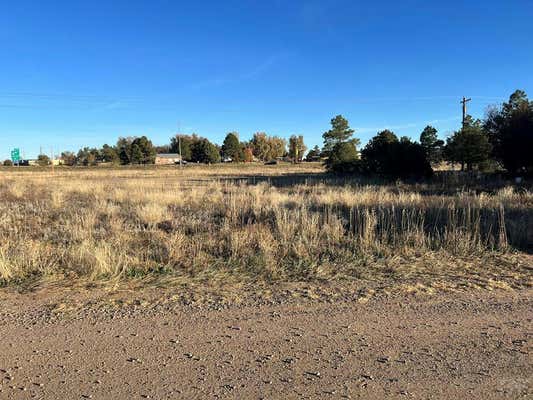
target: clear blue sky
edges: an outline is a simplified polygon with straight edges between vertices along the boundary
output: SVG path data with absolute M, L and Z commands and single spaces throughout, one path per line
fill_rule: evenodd
M 0 2 L 0 159 L 8 158 L 11 147 L 21 147 L 27 157 L 37 156 L 40 144 L 44 149 L 69 150 L 115 142 L 118 136 L 147 135 L 157 144 L 164 144 L 178 130 L 178 120 L 184 133 L 195 132 L 219 143 L 228 131 L 238 131 L 244 140 L 257 131 L 284 136 L 303 134 L 308 145 L 321 144 L 321 134 L 328 129 L 330 119 L 337 114 L 345 115 L 363 143 L 382 128 L 389 127 L 399 134 L 416 138 L 427 123 L 435 125 L 443 137 L 460 125 L 460 98 L 464 95 L 472 97 L 471 114 L 481 118 L 489 104 L 504 101 L 517 87 L 533 95 L 533 4 L 532 0 L 436 1 L 421 0 L 235 1 L 120 0 L 106 1 L 16 1 Z

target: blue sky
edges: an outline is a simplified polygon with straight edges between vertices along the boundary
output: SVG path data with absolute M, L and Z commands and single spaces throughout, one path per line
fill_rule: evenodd
M 238 131 L 243 141 L 259 130 L 286 137 L 303 133 L 308 145 L 321 144 L 321 134 L 328 129 L 330 119 L 339 113 L 347 117 L 363 143 L 385 126 L 399 134 L 416 138 L 427 123 L 435 125 L 443 137 L 460 125 L 460 98 L 464 95 L 474 98 L 469 109 L 474 116 L 482 117 L 488 105 L 504 101 L 518 87 L 533 95 L 533 3 L 529 0 L 440 1 L 412 0 L 359 1 L 355 0 L 264 1 L 120 1 L 0 1 L 0 159 L 8 158 L 11 147 L 21 147 L 28 158 L 42 149 L 70 150 L 116 142 L 118 136 L 147 135 L 157 144 L 164 144 L 176 131 L 195 132 L 219 143 L 228 131 Z

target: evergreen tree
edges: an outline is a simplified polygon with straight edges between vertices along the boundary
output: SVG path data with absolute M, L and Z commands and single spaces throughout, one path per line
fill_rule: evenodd
M 398 138 L 391 130 L 383 130 L 371 139 L 362 151 L 361 154 L 364 168 L 368 173 L 382 175 L 390 175 L 393 171 L 395 163 L 393 149 L 393 145 L 399 142 Z
M 424 149 L 427 158 L 429 162 L 433 164 L 437 164 L 442 161 L 442 150 L 444 145 L 444 141 L 438 139 L 437 130 L 433 127 L 429 125 L 425 127 L 420 136 L 420 143 Z
M 409 138 L 404 136 L 400 139 L 392 132 L 388 130 L 380 131 L 374 138 L 373 137 L 362 151 L 362 169 L 367 173 L 389 178 L 415 178 L 428 177 L 433 173 L 430 164 L 427 159 L 423 146 L 410 140 Z
M 191 147 L 191 157 L 193 162 L 205 163 L 208 164 L 220 162 L 220 153 L 218 148 L 208 140 L 203 138 L 194 142 Z
M 496 159 L 500 161 L 508 172 L 530 175 L 533 175 L 533 101 L 529 101 L 525 92 L 517 89 L 510 97 L 508 102 L 503 104 L 501 108 L 495 108 L 489 111 L 484 126 L 493 147 L 493 154 Z
M 131 147 L 131 153 L 130 159 L 131 164 L 143 164 L 143 153 L 140 147 L 137 143 L 133 143 Z
M 339 114 L 331 120 L 331 129 L 323 134 L 324 146 L 322 154 L 328 157 L 326 161 L 326 167 L 329 171 L 342 172 L 343 168 L 347 172 L 355 170 L 355 166 L 359 157 L 357 147 L 360 143 L 359 139 L 351 138 L 354 130 L 350 128 L 347 120 Z
M 318 145 L 316 145 L 307 153 L 306 158 L 307 161 L 315 161 L 319 160 L 321 155 L 321 151 Z
M 115 150 L 122 164 L 153 164 L 155 161 L 156 151 L 151 141 L 145 136 L 139 137 L 119 138 Z
M 323 134 L 324 143 L 323 152 L 328 157 L 330 153 L 335 145 L 339 143 L 348 141 L 354 133 L 354 130 L 350 128 L 347 120 L 341 115 L 338 115 L 331 120 L 331 124 L 332 128 Z M 359 145 L 359 141 L 357 140 L 353 143 L 357 146 Z
M 340 142 L 334 145 L 326 164 L 328 171 L 340 173 L 351 173 L 356 172 L 359 168 L 359 164 L 358 160 L 359 156 L 357 151 L 355 142 L 352 140 Z
M 482 126 L 481 121 L 477 120 L 473 120 L 471 116 L 467 116 L 464 126 L 462 129 L 454 133 L 452 137 L 448 138 L 445 149 L 445 157 L 447 161 L 460 164 L 463 171 L 465 168 L 470 171 L 476 166 L 478 167 L 489 159 L 492 147 L 489 141 L 489 139 Z
M 170 147 L 170 153 L 180 154 L 180 144 L 181 146 L 181 152 L 183 160 L 188 161 L 192 161 L 192 155 L 191 148 L 192 144 L 200 139 L 196 134 L 190 135 L 185 135 L 181 134 L 175 136 L 171 138 Z
M 244 158 L 243 149 L 239 141 L 237 132 L 229 132 L 225 138 L 222 147 L 222 152 L 225 158 L 231 158 L 235 162 L 241 162 Z
M 110 146 L 106 144 L 104 144 L 100 152 L 101 153 L 102 161 L 114 164 L 118 164 L 120 162 L 120 158 L 115 148 Z
M 156 152 L 154 147 L 151 141 L 145 136 L 140 136 L 142 137 L 135 138 L 132 143 L 132 152 L 131 150 L 132 158 L 132 163 L 139 164 L 152 164 L 155 162 Z M 135 148 L 138 147 L 138 150 Z
M 121 137 L 117 140 L 116 149 L 117 153 L 118 153 L 120 161 L 121 164 L 126 165 L 131 163 L 131 145 L 133 140 L 131 137 L 123 138 L 125 137 Z

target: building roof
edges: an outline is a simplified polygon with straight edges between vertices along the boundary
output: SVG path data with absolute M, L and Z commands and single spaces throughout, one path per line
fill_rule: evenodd
M 179 154 L 175 153 L 159 153 L 161 154 L 157 154 L 156 157 L 163 158 L 179 158 L 180 156 Z

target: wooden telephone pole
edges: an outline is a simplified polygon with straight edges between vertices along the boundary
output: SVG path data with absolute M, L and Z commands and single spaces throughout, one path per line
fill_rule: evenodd
M 462 123 L 463 129 L 465 126 L 466 119 L 467 113 L 467 103 L 471 101 L 472 100 L 471 98 L 467 98 L 463 96 L 461 103 L 462 105 L 462 113 L 463 111 L 462 119 Z
M 183 163 L 181 145 L 181 123 L 182 122 L 178 121 L 178 144 L 179 156 L 179 160 L 180 170 L 183 166 Z

